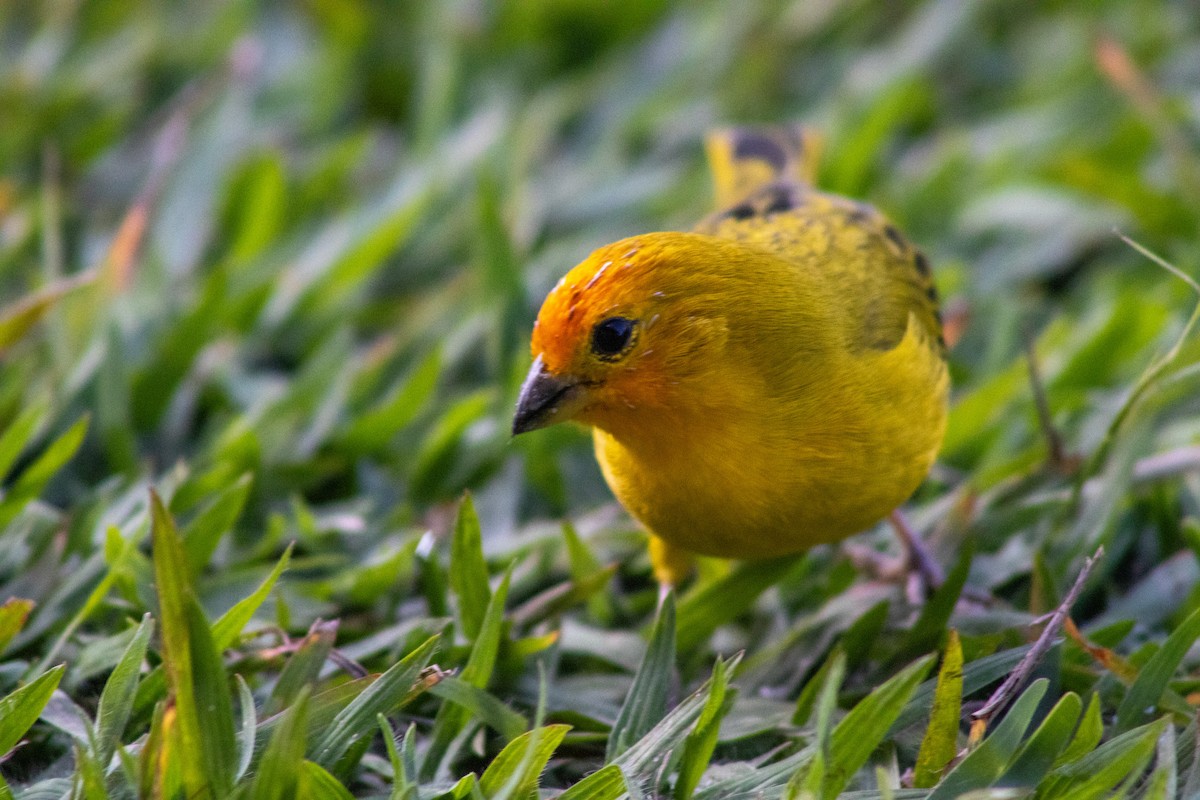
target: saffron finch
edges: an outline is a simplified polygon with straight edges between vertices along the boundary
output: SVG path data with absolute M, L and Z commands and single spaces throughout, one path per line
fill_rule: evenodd
M 776 557 L 847 537 L 876 523 L 906 500 L 926 476 L 945 431 L 948 379 L 936 292 L 927 261 L 884 216 L 870 206 L 814 189 L 816 139 L 800 126 L 716 131 L 707 141 L 719 209 L 688 232 L 648 232 L 600 248 L 568 273 L 545 298 L 532 333 L 532 367 L 520 393 L 513 425 L 514 435 L 571 419 L 593 428 L 595 454 L 607 483 L 624 507 L 649 531 L 651 563 L 660 582 L 674 586 L 690 572 L 693 554 L 742 559 Z

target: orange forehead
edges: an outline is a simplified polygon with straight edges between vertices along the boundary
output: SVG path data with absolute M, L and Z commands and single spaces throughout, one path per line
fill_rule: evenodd
M 639 273 L 649 266 L 652 255 L 637 238 L 620 241 L 599 249 L 565 275 L 551 291 L 543 303 L 533 330 L 532 351 L 535 357 L 540 355 L 549 370 L 555 373 L 568 368 L 579 352 L 580 343 L 589 339 L 593 326 L 602 319 L 628 306 L 636 300 Z

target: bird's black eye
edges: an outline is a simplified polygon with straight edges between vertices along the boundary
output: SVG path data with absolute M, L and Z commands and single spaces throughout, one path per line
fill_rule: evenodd
M 591 348 L 594 354 L 605 360 L 614 360 L 626 351 L 632 342 L 635 326 L 633 321 L 623 317 L 611 317 L 600 322 L 593 328 L 591 340 Z

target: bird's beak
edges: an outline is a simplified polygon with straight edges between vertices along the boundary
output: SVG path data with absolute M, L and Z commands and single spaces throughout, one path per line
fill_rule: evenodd
M 521 388 L 511 430 L 515 435 L 545 427 L 567 420 L 581 407 L 584 396 L 584 387 L 580 382 L 555 376 L 547 370 L 540 355 L 534 362 Z

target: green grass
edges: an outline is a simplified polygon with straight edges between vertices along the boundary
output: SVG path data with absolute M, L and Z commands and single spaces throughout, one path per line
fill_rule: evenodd
M 1200 21 L 1190 4 L 1131 0 L 1020 5 L 1002 1 L 638 3 L 617 14 L 601 1 L 172 3 L 8 3 L 0 18 L 0 746 L 1 798 L 568 798 L 711 798 L 1194 797 L 1200 788 L 1195 707 L 1200 686 L 1200 343 L 1191 334 L 1200 239 Z M 660 613 L 641 534 L 610 500 L 582 431 L 560 427 L 511 440 L 508 430 L 534 312 L 554 280 L 592 248 L 637 231 L 689 227 L 710 205 L 701 136 L 718 123 L 798 119 L 825 132 L 821 185 L 878 204 L 930 254 L 955 337 L 953 414 L 942 458 L 907 510 L 951 578 L 919 608 L 897 583 L 856 568 L 844 547 L 819 547 L 801 559 L 707 569 Z M 972 731 L 972 715 L 1016 667 L 1093 552 L 1105 549 L 1070 612 L 1086 640 L 1057 638 L 1008 706 Z M 1040 421 L 1026 353 L 1034 352 L 1048 418 L 1063 446 L 1056 454 Z M 883 525 L 852 540 L 852 549 L 896 555 Z

